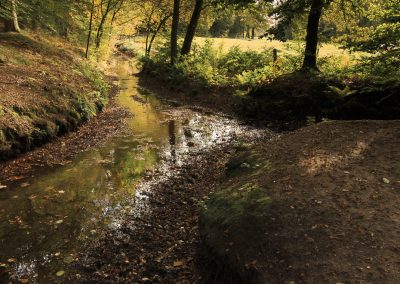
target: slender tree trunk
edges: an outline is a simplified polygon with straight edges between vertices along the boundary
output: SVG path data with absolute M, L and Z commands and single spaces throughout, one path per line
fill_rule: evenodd
M 103 33 L 104 25 L 106 21 L 111 8 L 111 4 L 112 0 L 108 0 L 107 6 L 106 9 L 102 15 L 102 17 L 99 26 L 97 30 L 96 39 L 96 48 L 97 50 L 100 46 Z
M 148 56 L 149 56 L 149 51 L 148 53 L 149 47 L 148 47 L 149 45 L 149 36 L 150 34 L 148 30 L 146 34 L 145 47 L 145 55 Z
M 112 34 L 113 30 L 113 25 L 116 18 L 118 14 L 121 10 L 123 6 L 125 0 L 120 0 L 119 5 L 114 11 L 111 19 L 110 26 L 109 37 L 109 41 L 111 41 Z
M 164 25 L 166 21 L 171 17 L 169 16 L 167 16 L 161 20 L 158 25 L 150 40 L 148 44 L 148 47 L 146 49 L 146 55 L 149 56 L 152 48 L 153 43 L 157 35 L 161 29 Z M 147 46 L 147 42 L 146 45 Z
M 185 38 L 183 44 L 181 52 L 181 55 L 186 55 L 190 53 L 191 48 L 192 44 L 196 31 L 201 14 L 201 13 L 203 6 L 203 0 L 196 0 L 195 6 L 193 12 L 190 22 L 188 26 Z
M 21 31 L 19 26 L 17 10 L 17 5 L 16 1 L 18 0 L 11 0 L 12 10 L 12 16 L 13 24 L 15 32 L 16 32 L 20 33 Z
M 250 39 L 250 27 L 246 27 L 246 38 Z
M 92 0 L 92 4 L 90 14 L 89 29 L 87 38 L 86 49 L 85 58 L 88 58 L 89 56 L 89 51 L 91 38 L 93 22 L 93 17 L 95 5 L 95 0 Z
M 11 18 L 5 18 L 3 19 L 4 27 L 4 31 L 7 32 L 20 32 L 20 29 L 18 21 L 17 6 L 16 0 L 8 0 L 6 5 L 10 5 L 11 11 Z
M 251 33 L 252 40 L 253 39 L 255 39 L 255 29 L 253 26 Z
M 302 69 L 303 71 L 312 70 L 318 70 L 317 65 L 317 57 L 318 35 L 319 23 L 321 18 L 324 0 L 313 0 L 308 18 L 305 53 L 304 58 Z
M 173 65 L 176 63 L 178 55 L 178 46 L 177 44 L 178 36 L 179 20 L 180 0 L 174 0 L 173 17 L 172 21 L 171 36 L 171 64 Z

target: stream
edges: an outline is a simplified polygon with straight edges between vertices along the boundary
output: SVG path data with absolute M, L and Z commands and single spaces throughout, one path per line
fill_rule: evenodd
M 117 103 L 132 112 L 133 117 L 128 120 L 129 136 L 112 138 L 102 147 L 82 153 L 63 166 L 36 169 L 29 178 L 6 184 L 9 189 L 0 191 L 0 282 L 17 281 L 25 283 L 41 283 L 52 282 L 68 273 L 80 251 L 85 250 L 85 241 L 101 238 L 103 229 L 117 230 L 127 214 L 143 214 L 146 203 L 144 191 L 151 190 L 151 182 L 157 182 L 143 177 L 150 177 L 155 170 L 163 180 L 176 173 L 172 169 L 177 165 L 185 164 L 193 154 L 202 153 L 224 144 L 239 140 L 243 137 L 257 138 L 266 135 L 264 131 L 242 125 L 237 121 L 223 115 L 186 107 L 173 107 L 158 100 L 155 96 L 138 86 L 138 78 L 131 75 L 132 69 L 129 62 L 117 59 L 114 63 L 114 70 L 120 81 L 120 92 L 117 98 Z

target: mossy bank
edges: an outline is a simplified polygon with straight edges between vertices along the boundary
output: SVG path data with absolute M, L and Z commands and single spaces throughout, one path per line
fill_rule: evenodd
M 46 38 L 39 35 L 15 34 L 0 34 L 0 160 L 5 160 L 31 149 L 75 129 L 80 125 L 101 111 L 108 102 L 109 87 L 102 75 L 83 59 L 81 50 L 75 48 L 69 43 L 53 38 Z

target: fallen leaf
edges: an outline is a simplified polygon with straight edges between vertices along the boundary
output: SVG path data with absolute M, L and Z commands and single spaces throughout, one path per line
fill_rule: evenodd
M 21 186 L 23 188 L 30 186 L 30 184 L 26 182 L 24 183 L 22 183 Z
M 3 185 L 0 184 L 0 190 L 8 189 L 7 188 L 7 186 Z
M 64 222 L 63 220 L 58 220 L 54 223 L 56 224 L 60 224 Z
M 23 283 L 29 283 L 29 279 L 25 278 L 23 278 L 18 280 L 20 281 L 18 282 Z
M 182 261 L 175 261 L 173 264 L 174 267 L 180 267 L 184 265 L 184 262 Z
M 68 256 L 64 258 L 63 261 L 64 263 L 69 264 L 73 262 L 74 260 L 75 259 L 71 256 Z
M 22 176 L 14 176 L 8 179 L 14 181 L 20 180 L 26 177 Z
M 17 260 L 14 258 L 10 258 L 6 261 L 9 263 L 13 263 Z
M 389 184 L 390 182 L 391 181 L 386 178 L 383 178 L 382 180 L 385 184 Z
M 65 271 L 61 270 L 62 271 L 58 271 L 56 274 L 56 276 L 60 277 L 64 275 L 65 273 Z

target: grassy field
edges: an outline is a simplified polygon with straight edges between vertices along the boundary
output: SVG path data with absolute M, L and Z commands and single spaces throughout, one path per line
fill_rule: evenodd
M 268 49 L 275 48 L 282 53 L 296 54 L 304 49 L 304 42 L 293 41 L 285 42 L 278 41 L 276 40 L 270 41 L 266 39 L 257 39 L 251 40 L 243 39 L 221 38 L 216 38 L 196 37 L 194 42 L 199 45 L 204 45 L 207 40 L 211 40 L 216 48 L 217 48 L 223 52 L 226 52 L 233 47 L 238 46 L 242 51 L 251 50 L 261 52 Z M 361 53 L 351 53 L 347 50 L 341 49 L 337 44 L 321 44 L 319 51 L 319 57 L 336 56 L 342 65 L 350 64 L 362 55 Z M 145 37 L 137 37 L 134 39 L 129 40 L 125 43 L 128 48 L 133 48 L 139 52 L 139 54 L 144 54 L 145 44 Z M 153 46 L 155 50 L 158 44 L 162 44 L 162 41 L 160 41 Z

